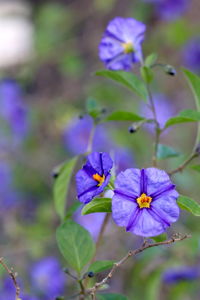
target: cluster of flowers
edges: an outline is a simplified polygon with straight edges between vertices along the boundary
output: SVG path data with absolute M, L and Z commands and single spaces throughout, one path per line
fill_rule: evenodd
M 179 216 L 179 208 L 176 201 L 179 195 L 175 189 L 175 185 L 171 181 L 168 175 L 165 171 L 155 168 L 149 168 L 140 170 L 135 168 L 131 168 L 121 172 L 117 176 L 115 182 L 115 187 L 113 191 L 112 204 L 112 216 L 116 224 L 127 228 L 126 229 L 134 234 L 146 237 L 150 237 L 158 235 L 164 232 L 169 227 L 171 223 L 176 222 Z M 103 193 L 106 187 L 108 187 L 111 177 L 111 170 L 113 165 L 113 161 L 107 153 L 92 152 L 87 158 L 86 164 L 83 167 L 76 175 L 76 179 L 78 199 L 85 204 L 89 203 L 95 197 Z

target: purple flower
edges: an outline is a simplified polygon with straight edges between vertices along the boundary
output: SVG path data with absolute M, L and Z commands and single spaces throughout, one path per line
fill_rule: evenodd
M 105 153 L 94 152 L 88 156 L 87 159 L 86 163 L 81 170 L 80 169 L 76 175 L 76 180 L 78 199 L 85 204 L 89 202 L 96 196 L 103 192 L 104 188 L 106 187 L 109 182 L 111 176 L 110 173 L 113 163 L 109 155 Z
M 196 38 L 191 39 L 185 46 L 183 50 L 183 54 L 182 54 L 184 65 L 193 71 L 199 74 L 200 74 L 200 37 L 196 37 Z
M 156 14 L 162 19 L 169 21 L 171 21 L 176 19 L 180 17 L 187 10 L 189 2 L 189 0 L 145 0 L 145 2 L 149 2 L 154 4 Z
M 4 79 L 0 81 L 0 117 L 4 119 L 7 123 L 10 129 L 10 130 L 16 141 L 23 139 L 26 136 L 27 132 L 27 110 L 22 100 L 22 92 L 20 87 L 16 81 L 11 79 Z
M 189 281 L 193 280 L 198 279 L 200 274 L 198 269 L 197 267 L 187 266 L 182 266 L 178 267 L 170 268 L 164 271 L 162 278 L 165 284 L 175 284 L 181 281 Z
M 102 39 L 99 46 L 99 55 L 100 59 L 104 62 L 107 68 L 113 70 L 128 70 L 131 68 L 132 64 L 137 62 L 142 61 L 142 50 L 141 45 L 144 39 L 144 35 L 146 28 L 144 24 L 134 19 L 130 18 L 125 18 L 117 17 L 110 21 L 105 31 Z
M 39 294 L 46 296 L 45 300 L 51 300 L 60 295 L 64 292 L 64 286 L 66 278 L 66 277 L 57 259 L 53 257 L 45 257 L 45 258 L 34 264 L 31 271 L 32 281 L 33 287 L 37 290 Z
M 171 102 L 165 95 L 161 94 L 154 94 L 153 97 L 155 108 L 158 121 L 158 122 L 161 128 L 163 128 L 167 120 L 172 117 L 175 113 L 175 108 L 173 107 Z M 145 118 L 151 119 L 153 118 L 153 114 L 152 111 L 148 105 L 142 104 L 140 108 L 141 114 L 143 114 Z M 151 124 L 147 124 L 146 127 L 150 129 L 152 132 L 152 127 L 156 125 Z
M 17 203 L 17 200 L 18 196 L 16 191 L 14 190 L 13 185 L 12 171 L 10 167 L 6 162 L 0 161 L 0 180 L 1 184 L 0 189 L 0 198 L 1 210 L 4 212 L 5 209 L 10 209 L 11 207 L 15 207 Z
M 92 118 L 87 115 L 80 119 L 74 119 L 66 129 L 65 128 L 64 135 L 64 142 L 66 147 L 72 154 L 76 155 L 84 153 L 87 151 L 88 144 L 92 129 L 94 125 Z M 98 125 L 96 128 L 94 135 L 92 146 L 92 150 L 95 151 L 108 151 L 108 149 L 112 147 L 112 143 L 109 135 L 107 134 L 105 129 L 103 125 Z
M 117 225 L 126 227 L 126 230 L 138 235 L 146 237 L 150 237 L 158 235 L 165 231 L 173 222 L 177 221 L 179 214 L 179 208 L 176 201 L 179 195 L 175 189 L 175 185 L 171 182 L 169 177 L 165 171 L 154 168 L 141 169 L 143 170 L 135 169 L 128 169 L 117 176 L 115 183 L 115 189 L 112 201 L 112 212 L 113 218 Z

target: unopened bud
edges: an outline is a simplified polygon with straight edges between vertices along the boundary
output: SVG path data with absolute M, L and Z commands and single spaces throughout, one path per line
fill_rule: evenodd
M 128 131 L 129 129 L 129 133 L 131 133 L 131 134 L 136 132 L 138 130 L 132 125 L 133 126 L 129 127 Z
M 171 76 L 175 76 L 176 75 L 176 71 L 174 67 L 170 65 L 165 65 L 164 68 L 165 73 Z
M 95 273 L 94 275 L 94 272 L 90 271 L 91 272 L 88 272 L 87 276 L 90 278 L 94 277 Z

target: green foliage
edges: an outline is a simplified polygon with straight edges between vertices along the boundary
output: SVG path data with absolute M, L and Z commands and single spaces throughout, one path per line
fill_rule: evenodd
M 156 53 L 151 53 L 153 54 L 148 55 L 145 60 L 145 66 L 147 67 L 151 67 L 156 63 L 158 56 Z
M 188 70 L 187 69 L 183 69 L 183 71 L 188 81 L 190 87 L 192 91 L 195 101 L 196 107 L 198 112 L 200 112 L 200 77 Z M 198 128 L 197 139 L 197 143 L 200 142 L 200 124 L 199 122 Z
M 152 239 L 156 242 L 161 242 L 166 240 L 167 239 L 167 235 L 164 233 L 157 236 L 153 237 L 150 238 Z
M 178 204 L 180 207 L 181 208 L 190 212 L 194 215 L 196 216 L 200 216 L 200 204 L 199 204 L 194 200 L 186 196 L 180 196 L 178 199 Z
M 66 260 L 69 266 L 78 272 L 78 275 L 82 271 L 85 265 L 89 263 L 93 256 L 95 252 L 95 245 L 88 231 L 78 224 L 70 220 L 68 220 L 58 227 L 56 234 L 58 246 L 62 254 Z
M 180 155 L 181 154 L 174 149 L 174 148 L 161 144 L 158 145 L 157 154 L 157 158 L 161 160 L 164 159 L 175 157 Z
M 114 261 L 109 260 L 105 260 L 103 261 L 96 261 L 91 264 L 88 269 L 88 272 L 91 271 L 95 273 L 96 274 L 103 271 L 110 269 L 113 267 Z
M 148 97 L 147 91 L 144 83 L 135 75 L 129 72 L 121 71 L 120 71 L 101 70 L 94 73 L 98 76 L 101 76 L 107 78 L 108 78 L 116 82 L 121 84 L 129 89 L 134 92 L 144 100 L 145 100 L 145 102 Z
M 128 300 L 126 296 L 119 294 L 113 294 L 115 293 L 111 294 L 111 293 L 109 294 L 105 294 L 97 295 L 97 299 L 100 300 Z
M 75 213 L 82 204 L 81 202 L 77 201 L 75 202 L 68 208 L 67 213 L 65 217 L 65 220 L 67 220 L 67 219 L 72 217 L 74 213 Z
M 151 68 L 146 66 L 142 66 L 140 69 L 141 73 L 141 75 L 143 79 L 146 83 L 148 83 L 152 82 L 154 76 L 153 72 Z
M 146 120 L 144 118 L 134 113 L 125 111 L 117 111 L 115 112 L 114 112 L 105 118 L 103 121 L 126 121 L 137 122 L 142 120 Z
M 174 117 L 173 117 L 169 119 L 168 120 L 165 125 L 165 128 L 167 128 L 174 125 L 181 123 L 191 122 L 195 122 L 200 121 L 200 112 L 194 110 L 188 109 L 189 110 L 184 110 L 181 112 L 180 112 L 178 116 Z
M 54 194 L 54 199 L 56 211 L 61 218 L 62 220 L 64 217 L 65 213 L 65 209 L 67 201 L 67 195 L 72 174 L 77 161 L 78 157 L 75 157 L 63 164 L 59 172 L 58 176 L 55 181 L 54 186 L 53 192 Z
M 111 205 L 112 199 L 110 198 L 96 198 L 94 199 L 83 207 L 82 211 L 82 215 L 90 214 L 91 213 L 102 212 L 106 212 L 108 213 L 112 211 L 111 209 Z
M 198 172 L 200 172 L 200 165 L 191 165 L 190 168 Z

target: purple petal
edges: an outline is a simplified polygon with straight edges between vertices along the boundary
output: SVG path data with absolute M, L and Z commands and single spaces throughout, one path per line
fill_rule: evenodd
M 114 220 L 117 225 L 127 227 L 129 223 L 129 221 L 133 214 L 137 212 L 137 208 L 138 208 L 137 204 L 128 200 L 124 199 L 124 197 L 120 195 L 116 194 L 115 194 L 112 199 L 112 215 Z
M 137 220 L 129 230 L 131 232 L 137 235 L 146 237 L 150 237 L 158 235 L 164 232 L 168 226 L 167 227 L 166 223 L 158 220 L 149 213 L 149 209 L 146 209 L 144 208 L 140 210 L 141 212 L 139 217 Z
M 152 202 L 151 206 L 154 211 L 164 219 L 168 222 L 171 223 L 176 222 L 179 217 L 180 210 L 177 204 L 176 199 L 178 198 L 179 194 L 174 190 L 169 193 L 171 194 L 164 195 L 160 198 L 157 200 Z
M 96 181 L 91 177 L 83 170 L 79 170 L 76 175 L 76 179 L 77 191 L 78 197 L 81 202 L 86 203 L 90 201 L 95 193 L 96 190 L 98 189 Z
M 145 169 L 142 169 L 141 172 L 140 187 L 140 194 L 144 194 L 143 193 L 147 194 L 147 178 Z
M 107 175 L 111 169 L 113 164 L 112 160 L 108 154 L 106 153 L 93 152 L 93 153 L 88 156 L 88 160 L 87 165 L 93 167 L 99 175 Z
M 172 184 L 172 183 L 168 175 L 165 171 L 155 168 L 148 168 L 146 169 L 147 183 L 147 193 L 148 195 L 152 195 L 165 188 Z
M 133 168 L 132 169 L 128 169 L 123 172 L 120 172 L 116 179 L 115 183 L 115 187 L 117 191 L 119 191 L 124 194 L 132 196 L 133 198 L 141 196 L 140 195 L 140 180 L 141 174 L 139 169 Z

